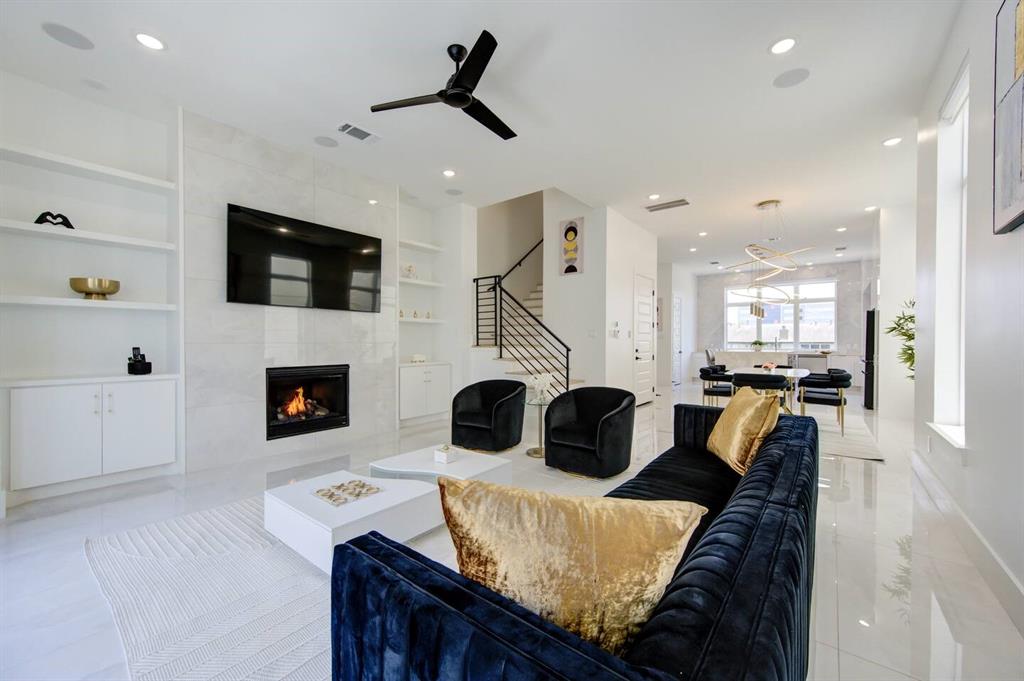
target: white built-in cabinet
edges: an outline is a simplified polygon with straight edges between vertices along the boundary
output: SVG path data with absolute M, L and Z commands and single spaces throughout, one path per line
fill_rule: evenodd
M 451 366 L 446 363 L 430 363 L 426 364 L 404 364 L 399 367 L 399 418 L 403 420 L 444 413 L 450 408 L 451 397 Z
M 176 379 L 164 379 L 13 388 L 10 392 L 11 422 L 11 490 L 17 490 L 175 462 L 176 440 Z

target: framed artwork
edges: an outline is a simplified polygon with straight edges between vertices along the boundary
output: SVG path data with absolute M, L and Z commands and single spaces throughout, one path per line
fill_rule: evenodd
M 994 194 L 993 231 L 997 234 L 1010 232 L 1024 223 L 1024 0 L 1004 0 L 996 16 L 995 63 L 994 174 Z
M 559 222 L 559 229 L 561 238 L 560 265 L 560 275 L 578 274 L 583 272 L 583 254 L 582 250 L 584 217 L 579 217 Z

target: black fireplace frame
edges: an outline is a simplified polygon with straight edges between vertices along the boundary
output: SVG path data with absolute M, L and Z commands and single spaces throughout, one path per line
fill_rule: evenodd
M 350 366 L 346 364 L 290 367 L 266 367 L 265 400 L 266 404 L 266 440 L 271 440 L 349 426 L 350 384 L 349 380 Z M 273 421 L 269 399 L 272 380 L 287 379 L 303 380 L 313 378 L 332 378 L 343 377 L 343 390 L 344 412 L 336 415 L 302 421 L 279 423 Z

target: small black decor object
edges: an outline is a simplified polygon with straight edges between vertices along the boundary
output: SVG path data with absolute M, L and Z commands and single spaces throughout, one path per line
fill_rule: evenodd
M 132 347 L 132 356 L 128 358 L 128 373 L 131 375 L 145 375 L 152 373 L 152 363 L 146 360 L 145 354 L 141 352 L 139 347 Z
M 48 211 L 45 211 L 39 215 L 34 222 L 36 224 L 47 224 L 65 227 L 69 229 L 74 229 L 74 227 L 69 219 L 64 215 L 59 213 L 55 214 Z

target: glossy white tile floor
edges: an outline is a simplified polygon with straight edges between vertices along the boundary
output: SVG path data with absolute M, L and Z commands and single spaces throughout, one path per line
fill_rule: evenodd
M 875 423 L 885 464 L 837 458 L 822 460 L 819 503 L 815 589 L 815 658 L 811 678 L 818 680 L 925 679 L 1024 679 L 1024 642 L 913 476 L 909 460 L 909 425 Z M 6 521 L 0 521 L 0 679 L 27 681 L 38 679 L 123 679 L 128 677 L 113 620 L 86 564 L 82 540 L 244 498 L 293 479 L 344 468 L 366 473 L 368 461 L 447 439 L 445 423 L 386 436 L 340 452 L 296 454 L 189 476 L 175 476 L 39 502 L 12 509 Z M 528 407 L 523 446 L 503 455 L 514 461 L 507 469 L 507 483 L 571 494 L 602 494 L 628 478 L 671 443 L 671 404 L 700 401 L 697 385 L 690 384 L 638 411 L 633 466 L 618 478 L 599 482 L 567 476 L 523 455 L 536 437 L 536 410 Z M 414 541 L 416 548 L 450 565 L 454 555 L 446 531 L 442 528 Z M 831 411 L 821 407 L 814 415 L 832 419 Z M 851 408 L 848 418 L 862 418 L 858 409 Z

